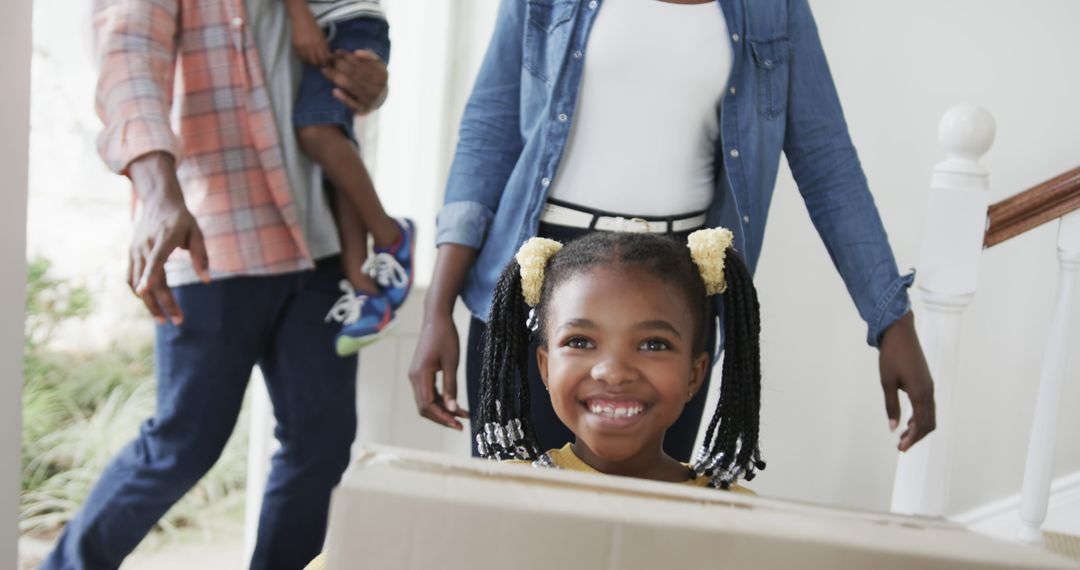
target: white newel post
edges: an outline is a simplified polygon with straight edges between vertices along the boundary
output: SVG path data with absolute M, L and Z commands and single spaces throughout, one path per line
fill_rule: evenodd
M 1075 211 L 1061 218 L 1057 245 L 1060 268 L 1058 291 L 1043 361 L 1024 474 L 1020 514 L 1021 524 L 1016 537 L 1026 543 L 1041 544 L 1043 540 L 1041 527 L 1046 517 L 1052 473 L 1055 438 L 1063 386 L 1067 352 L 1068 318 L 1075 274 L 1080 267 L 1080 211 Z
M 906 453 L 901 454 L 898 461 L 891 508 L 895 513 L 942 516 L 946 504 L 948 484 L 950 399 L 955 381 L 960 317 L 975 293 L 978 262 L 984 237 L 987 208 L 988 173 L 978 160 L 990 148 L 995 134 L 995 122 L 990 113 L 978 106 L 960 105 L 947 110 L 939 125 L 939 139 L 948 157 L 934 168 L 917 278 L 922 304 L 917 316 L 918 332 L 935 384 L 937 430 Z M 901 425 L 906 424 L 911 412 L 907 409 Z

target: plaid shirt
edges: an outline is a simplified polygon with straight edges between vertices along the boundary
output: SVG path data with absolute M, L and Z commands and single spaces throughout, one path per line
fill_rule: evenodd
M 157 150 L 174 155 L 178 162 L 177 174 L 187 205 L 205 235 L 212 276 L 275 274 L 313 267 L 284 166 L 282 150 L 255 41 L 246 21 L 243 0 L 95 0 L 94 24 L 100 67 L 96 104 L 105 127 L 98 140 L 99 152 L 111 169 L 123 174 L 134 159 Z M 194 280 L 187 251 L 177 250 L 167 264 L 170 286 Z

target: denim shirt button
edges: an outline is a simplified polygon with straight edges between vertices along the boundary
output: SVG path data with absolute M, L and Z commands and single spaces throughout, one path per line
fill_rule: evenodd
M 550 185 L 550 179 L 546 177 L 545 177 L 541 179 L 541 185 L 546 188 Z
M 573 52 L 573 56 L 575 59 L 579 59 L 583 57 L 583 52 L 580 50 L 576 50 Z
M 730 87 L 729 91 L 732 95 L 736 94 L 736 87 L 732 86 L 733 87 Z
M 750 217 L 749 215 L 745 215 L 744 214 L 743 219 L 744 224 L 749 224 L 750 222 Z
M 568 115 L 564 113 L 562 113 L 558 115 L 558 121 L 561 122 L 566 122 L 568 119 Z
M 731 149 L 729 155 L 733 158 L 738 158 L 739 156 L 739 151 L 736 149 Z
M 737 43 L 738 42 L 740 41 L 740 37 L 738 33 L 733 33 L 731 37 L 732 37 L 732 41 Z
M 598 4 L 597 0 L 591 0 L 588 5 L 589 9 L 594 10 L 597 8 Z

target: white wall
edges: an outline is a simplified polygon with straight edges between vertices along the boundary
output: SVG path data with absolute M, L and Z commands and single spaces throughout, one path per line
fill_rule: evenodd
M 992 174 L 992 200 L 1004 198 L 1080 163 L 1080 72 L 1080 37 L 1072 29 L 1080 17 L 1080 4 L 1069 0 L 1017 3 L 1000 0 L 916 0 L 900 3 L 877 0 L 811 0 L 858 149 L 902 270 L 916 264 L 931 168 L 942 156 L 935 136 L 940 115 L 954 103 L 969 102 L 987 106 L 997 117 L 998 139 L 985 161 Z M 895 464 L 895 436 L 887 432 L 875 352 L 864 344 L 865 330 L 812 227 L 786 166 L 782 166 L 757 280 L 763 307 L 765 384 L 762 442 L 771 466 L 753 485 L 764 494 L 870 509 L 887 509 Z M 959 512 L 1018 491 L 1036 380 L 1056 280 L 1055 229 L 1046 226 L 986 252 L 981 267 L 980 290 L 964 321 L 954 426 L 954 477 L 949 512 Z M 449 111 L 450 129 L 444 124 L 429 131 L 453 138 L 462 106 L 487 40 L 497 2 L 493 0 L 459 2 L 451 38 L 455 46 L 445 96 L 436 103 Z M 1057 474 L 1080 471 L 1080 414 L 1064 413 L 1058 443 Z M 392 169 L 426 167 L 440 170 L 421 194 L 440 197 L 453 141 L 425 150 L 447 155 L 405 165 L 388 160 L 379 163 L 380 177 Z M 364 384 L 404 386 L 409 351 L 396 347 L 398 364 L 362 378 Z M 1064 407 L 1080 410 L 1080 357 L 1073 353 L 1068 364 Z M 409 429 L 398 417 L 390 441 L 442 445 Z M 387 417 L 412 414 L 411 401 L 401 396 Z M 426 66 L 446 66 L 443 54 L 436 53 Z M 415 23 L 395 19 L 393 26 L 401 33 Z M 381 132 L 395 128 L 397 121 L 382 120 Z M 402 151 L 418 141 L 400 141 Z M 398 192 L 380 182 L 380 192 Z M 380 154 L 389 141 L 380 135 Z M 1080 304 L 1072 320 L 1080 324 Z M 364 367 L 375 366 L 372 353 Z
M 14 568 L 17 563 L 17 540 L 18 500 L 20 484 L 20 450 L 23 329 L 26 269 L 25 256 L 29 102 L 31 5 L 29 1 L 20 1 L 9 5 L 0 27 L 0 69 L 4 70 L 7 88 L 0 91 L 0 184 L 5 194 L 4 207 L 0 209 L 0 261 L 5 269 L 0 272 L 0 393 L 0 454 L 5 460 L 0 462 L 0 566 Z
M 90 2 L 71 3 L 64 0 L 35 0 L 34 7 L 32 86 L 29 181 L 30 195 L 27 217 L 28 258 L 44 257 L 52 263 L 51 272 L 91 291 L 95 309 L 89 318 L 64 322 L 52 340 L 54 347 L 81 350 L 101 350 L 119 341 L 141 341 L 153 336 L 153 324 L 141 302 L 132 295 L 123 278 L 127 269 L 126 252 L 133 229 L 130 212 L 131 190 L 129 181 L 107 169 L 95 150 L 95 140 L 101 126 L 94 107 L 94 90 L 97 72 L 91 51 Z

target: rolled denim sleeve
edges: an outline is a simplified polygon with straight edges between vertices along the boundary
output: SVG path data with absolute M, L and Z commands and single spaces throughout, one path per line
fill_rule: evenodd
M 868 326 L 867 341 L 872 346 L 877 346 L 882 332 L 911 308 L 906 291 L 914 275 L 900 277 L 892 250 L 848 131 L 839 99 L 807 0 L 789 0 L 790 75 L 784 150 L 794 177 L 814 224 L 860 315 Z
M 486 230 L 491 224 L 493 213 L 489 208 L 482 204 L 474 202 L 461 201 L 446 204 L 439 212 L 436 223 L 436 244 L 450 243 L 464 245 L 474 248 L 479 249 L 485 237 Z
M 462 117 L 457 145 L 446 188 L 444 206 L 438 217 L 436 244 L 457 243 L 478 248 L 482 243 L 511 174 L 519 158 L 524 145 L 520 121 L 520 102 L 523 34 L 525 25 L 523 11 L 524 3 L 520 0 L 504 0 L 500 3 L 495 29 Z
M 875 319 L 869 323 L 867 341 L 871 346 L 878 347 L 881 337 L 885 330 L 911 309 L 911 303 L 907 291 L 914 281 L 916 271 L 912 271 L 906 274 L 898 277 L 886 290 L 878 302 Z

